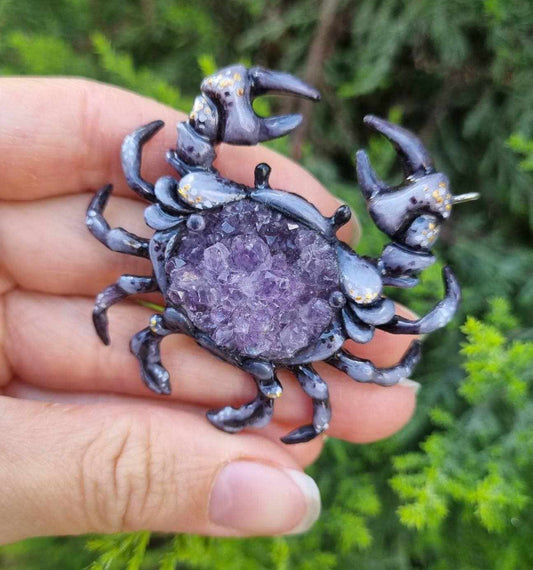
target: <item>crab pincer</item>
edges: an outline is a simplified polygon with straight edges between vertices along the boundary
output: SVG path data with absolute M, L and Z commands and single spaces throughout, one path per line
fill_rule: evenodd
M 298 126 L 302 120 L 301 114 L 289 114 L 262 118 L 255 113 L 252 104 L 255 98 L 270 93 L 279 93 L 297 96 L 316 101 L 320 100 L 320 93 L 303 81 L 287 73 L 271 71 L 260 67 L 253 67 L 249 69 L 242 65 L 234 65 L 223 69 L 204 79 L 201 85 L 202 93 L 215 103 L 219 116 L 217 137 L 219 141 L 239 145 L 252 145 L 286 135 Z M 193 108 L 194 120 L 198 117 Z

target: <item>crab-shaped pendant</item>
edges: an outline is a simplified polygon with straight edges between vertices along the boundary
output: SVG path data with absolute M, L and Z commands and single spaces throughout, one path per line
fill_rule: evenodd
M 431 159 L 419 139 L 405 129 L 369 115 L 364 122 L 393 142 L 404 164 L 406 179 L 400 186 L 391 188 L 377 178 L 364 151 L 357 153 L 357 177 L 374 223 L 392 240 L 377 260 L 362 257 L 336 238 L 336 231 L 351 218 L 349 207 L 342 206 L 328 219 L 300 195 L 269 187 L 269 165 L 256 166 L 254 187 L 247 187 L 222 177 L 213 165 L 217 143 L 251 145 L 287 134 L 301 123 L 300 115 L 260 118 L 253 112 L 252 101 L 257 96 L 273 91 L 319 100 L 319 92 L 291 75 L 234 64 L 205 79 L 188 120 L 179 124 L 177 146 L 166 157 L 182 178 L 162 177 L 154 185 L 140 177 L 142 147 L 164 124 L 158 120 L 126 136 L 122 148 L 122 165 L 129 187 L 152 204 L 145 209 L 145 221 L 155 232 L 150 239 L 140 238 L 121 228 L 111 229 L 102 214 L 113 187 L 102 188 L 90 202 L 86 223 L 92 234 L 112 251 L 148 258 L 154 267 L 152 276 L 124 275 L 97 296 L 92 319 L 102 342 L 109 344 L 107 317 L 108 307 L 130 295 L 158 291 L 164 296 L 165 310 L 151 318 L 149 326 L 131 338 L 131 352 L 138 358 L 143 382 L 158 394 L 170 394 L 170 378 L 160 359 L 160 341 L 172 333 L 187 334 L 210 352 L 251 374 L 259 390 L 254 400 L 238 408 L 226 407 L 206 414 L 213 425 L 228 432 L 266 425 L 272 417 L 274 400 L 283 392 L 276 372 L 283 367 L 294 373 L 313 404 L 313 421 L 281 438 L 286 443 L 306 442 L 327 429 L 331 416 L 327 385 L 311 365 L 316 361 L 325 361 L 357 381 L 389 386 L 410 375 L 420 356 L 420 344 L 416 340 L 398 365 L 382 370 L 342 349 L 347 338 L 361 344 L 371 341 L 375 328 L 398 334 L 426 334 L 447 324 L 456 311 L 461 293 L 451 269 L 444 269 L 445 297 L 426 316 L 414 321 L 395 315 L 395 304 L 383 294 L 383 286 L 410 288 L 418 284 L 417 275 L 436 261 L 430 250 L 454 203 L 476 198 L 475 194 L 452 196 L 446 176 L 434 170 Z

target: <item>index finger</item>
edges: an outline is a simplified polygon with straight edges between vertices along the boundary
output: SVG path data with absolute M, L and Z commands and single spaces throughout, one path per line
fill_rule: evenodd
M 154 182 L 161 175 L 174 173 L 165 161 L 165 151 L 176 144 L 175 124 L 185 119 L 186 115 L 152 100 L 113 86 L 76 78 L 7 78 L 0 80 L 0 167 L 3 173 L 0 197 L 6 200 L 29 200 L 82 192 L 112 182 L 118 194 L 134 197 L 125 182 L 120 163 L 120 148 L 123 138 L 139 126 L 156 119 L 164 120 L 166 128 L 146 146 L 143 158 L 143 176 Z M 271 182 L 273 186 L 298 193 L 310 200 L 326 215 L 331 215 L 340 204 L 310 173 L 287 158 L 265 147 L 223 147 L 216 165 L 222 173 L 239 182 L 251 185 L 255 164 L 268 161 L 272 168 Z M 351 240 L 354 224 L 341 228 L 341 239 Z

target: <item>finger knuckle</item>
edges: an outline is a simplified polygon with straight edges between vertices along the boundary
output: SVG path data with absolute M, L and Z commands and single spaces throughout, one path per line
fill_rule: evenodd
M 154 520 L 163 504 L 163 482 L 159 480 L 166 471 L 163 456 L 155 453 L 152 422 L 149 414 L 134 413 L 129 417 L 116 420 L 102 429 L 88 444 L 82 455 L 81 466 L 81 493 L 84 511 L 88 520 L 90 528 L 96 531 L 113 532 L 129 531 L 150 527 L 150 521 Z

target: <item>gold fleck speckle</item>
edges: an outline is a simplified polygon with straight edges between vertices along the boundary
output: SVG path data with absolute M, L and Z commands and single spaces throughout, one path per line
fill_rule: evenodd
M 440 182 L 442 183 L 439 183 L 439 187 L 444 188 L 446 188 L 446 184 L 444 182 Z
M 433 223 L 429 223 L 428 226 L 430 230 L 434 230 L 435 228 L 435 224 Z
M 451 205 L 449 204 L 448 203 L 445 207 L 447 211 L 451 210 Z
M 239 73 L 235 73 L 233 76 L 233 78 L 236 82 L 237 81 L 241 80 L 241 75 Z
M 244 93 L 244 89 L 243 88 L 239 88 L 237 91 L 237 95 L 240 97 L 242 97 Z

